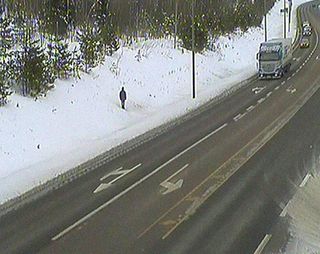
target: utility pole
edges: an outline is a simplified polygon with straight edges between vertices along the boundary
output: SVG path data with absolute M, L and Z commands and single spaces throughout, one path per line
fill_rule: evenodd
M 178 0 L 176 0 L 175 5 L 175 24 L 174 39 L 174 49 L 176 49 L 177 45 L 177 38 L 178 22 Z
M 194 8 L 194 1 L 196 0 L 192 0 L 192 88 L 193 94 L 192 98 L 195 99 L 196 97 L 196 80 L 195 63 L 195 25 Z
M 287 15 L 289 15 L 288 20 L 289 18 L 288 25 L 288 31 L 290 32 L 291 25 L 291 21 L 292 13 L 291 14 L 292 8 L 292 0 L 288 0 L 289 7 L 288 10 L 289 14 Z
M 287 30 L 286 25 L 286 10 L 287 12 L 286 7 L 286 0 L 284 0 L 284 6 L 283 10 L 284 14 L 284 38 L 288 37 L 286 35 L 286 28 Z
M 264 14 L 265 12 L 264 22 L 265 36 L 265 40 L 266 42 L 268 38 L 267 35 L 267 13 L 266 0 L 264 0 Z

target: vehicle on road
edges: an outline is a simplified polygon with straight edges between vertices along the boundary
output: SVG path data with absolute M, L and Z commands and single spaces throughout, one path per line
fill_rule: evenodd
M 304 29 L 303 27 L 302 35 L 305 36 L 311 36 L 312 34 L 312 29 L 309 27 L 305 27 Z
M 282 39 L 284 38 L 277 39 L 273 39 L 269 41 L 261 43 L 259 51 L 257 54 L 258 66 L 258 71 L 259 79 L 274 78 L 281 78 L 284 74 L 284 73 L 289 71 L 291 64 L 292 57 L 291 46 L 291 38 Z
M 311 24 L 307 21 L 305 21 L 302 25 L 302 35 L 305 36 L 311 36 L 312 34 L 312 28 Z
M 310 42 L 308 38 L 304 37 L 302 37 L 300 41 L 300 48 L 309 48 L 310 44 Z
M 308 21 L 304 21 L 302 25 L 303 27 L 310 26 L 311 26 L 309 22 Z

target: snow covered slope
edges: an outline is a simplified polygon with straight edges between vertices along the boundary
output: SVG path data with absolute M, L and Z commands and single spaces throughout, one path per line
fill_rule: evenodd
M 204 103 L 240 82 L 255 74 L 256 70 L 255 56 L 260 43 L 264 37 L 263 28 L 254 28 L 243 34 L 240 33 L 219 38 L 216 44 L 219 49 L 215 52 L 207 52 L 197 56 L 197 100 L 191 100 L 191 61 L 190 52 L 173 49 L 173 42 L 169 40 L 142 41 L 130 47 L 123 47 L 113 56 L 107 58 L 105 64 L 97 68 L 89 75 L 83 75 L 80 81 L 60 81 L 56 83 L 56 88 L 45 97 L 36 101 L 16 95 L 12 95 L 10 103 L 6 107 L 0 108 L 0 203 L 17 196 L 22 193 L 123 142 L 184 114 Z M 269 20 L 268 32 L 270 38 L 282 36 L 282 17 L 280 12 L 282 1 L 276 3 L 268 16 Z M 127 91 L 128 97 L 127 111 L 120 110 L 117 94 L 123 85 Z M 294 0 L 295 7 L 307 0 Z M 295 27 L 295 16 L 291 27 Z
M 294 197 L 290 202 L 288 208 L 288 213 L 291 219 L 290 222 L 291 223 L 290 228 L 291 239 L 290 240 L 286 247 L 286 254 L 311 254 L 320 253 L 320 231 L 319 227 L 320 223 L 320 216 L 319 212 L 320 208 L 320 177 L 319 175 L 315 177 L 311 177 L 310 179 L 304 187 L 298 190 L 297 194 Z

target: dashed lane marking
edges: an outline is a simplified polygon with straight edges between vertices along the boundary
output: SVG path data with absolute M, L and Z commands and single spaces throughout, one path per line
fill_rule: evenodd
M 304 187 L 307 183 L 311 176 L 311 175 L 312 174 L 308 173 L 303 180 L 299 186 L 300 187 Z
M 239 114 L 232 119 L 236 122 L 243 118 L 245 116 L 246 116 L 247 113 L 243 113 L 242 115 L 241 113 Z
M 280 217 L 285 217 L 287 213 L 289 204 L 290 204 L 290 201 L 289 201 L 286 206 L 285 206 L 280 214 Z
M 272 235 L 270 234 L 266 234 L 265 236 L 255 251 L 254 254 L 261 254 L 264 249 L 272 237 Z
M 266 98 L 262 98 L 258 100 L 258 104 L 260 104 L 266 100 Z
M 254 110 L 255 106 L 251 105 L 253 106 L 251 106 L 246 109 L 247 111 L 248 112 L 252 112 L 250 111 Z

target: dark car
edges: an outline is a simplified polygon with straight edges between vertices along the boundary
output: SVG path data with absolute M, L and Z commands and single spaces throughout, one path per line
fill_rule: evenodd
M 304 37 L 300 40 L 300 48 L 308 48 L 310 46 L 310 42 L 308 38 Z

